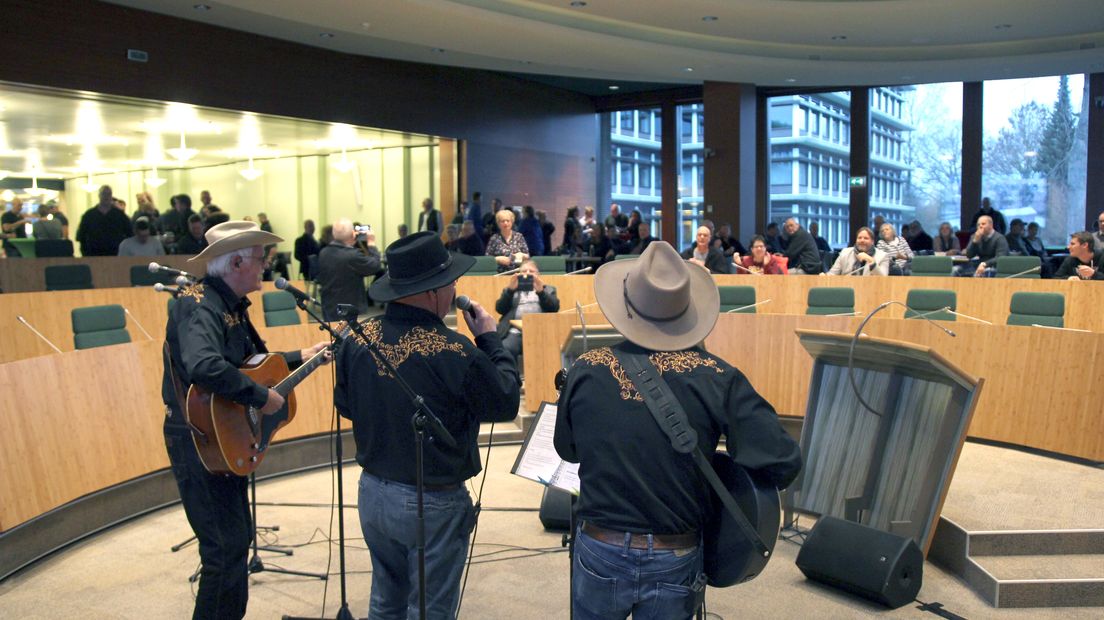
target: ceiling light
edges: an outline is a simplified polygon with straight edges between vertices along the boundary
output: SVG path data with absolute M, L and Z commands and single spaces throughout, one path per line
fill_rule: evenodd
M 32 173 L 32 187 L 28 188 L 24 188 L 24 193 L 33 197 L 37 197 L 43 195 L 46 191 L 46 190 L 39 188 L 37 184 L 37 176 Z
M 92 181 L 92 177 L 91 172 L 89 172 L 86 179 L 86 183 L 81 186 L 82 189 L 88 193 L 93 193 L 96 191 L 98 186 Z
M 794 78 L 790 77 L 792 78 L 787 78 L 784 80 L 788 83 L 793 83 L 797 81 L 796 78 Z
M 611 85 L 607 88 L 612 91 L 616 91 L 620 89 L 620 86 L 616 85 Z
M 239 171 L 239 174 L 248 181 L 253 181 L 263 175 L 263 170 L 254 168 L 253 157 L 249 157 L 248 162 L 248 167 Z
M 212 7 L 206 4 L 193 4 L 193 9 L 204 12 L 210 11 Z
M 707 22 L 714 22 L 718 20 L 717 16 L 716 16 L 709 15 L 701 17 L 702 21 Z
M 188 148 L 186 145 L 184 130 L 180 132 L 180 146 L 176 148 L 166 149 L 168 154 L 179 162 L 183 163 L 195 157 L 198 153 L 197 149 Z
M 695 68 L 691 67 L 685 67 L 683 70 L 686 72 L 693 72 Z
M 1030 158 L 1035 157 L 1038 155 L 1037 151 L 1033 150 L 1029 150 L 1024 152 L 1024 156 Z
M 153 165 L 151 175 L 146 177 L 143 179 L 146 186 L 155 189 L 163 185 L 167 182 L 167 179 L 158 176 L 157 167 Z
M 371 23 L 366 21 L 361 23 L 362 28 L 366 29 L 370 29 L 371 25 Z
M 332 33 L 327 32 L 326 32 L 319 33 L 318 37 L 325 39 L 332 39 L 336 36 Z
M 579 8 L 587 6 L 587 2 L 580 0 L 575 0 L 570 3 L 571 7 Z

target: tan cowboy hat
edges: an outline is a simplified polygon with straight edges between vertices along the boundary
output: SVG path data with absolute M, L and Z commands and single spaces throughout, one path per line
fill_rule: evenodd
M 596 272 L 594 285 L 597 302 L 609 323 L 631 342 L 648 349 L 666 351 L 681 350 L 697 345 L 712 331 L 718 316 L 720 304 L 718 288 L 707 271 L 684 260 L 668 243 L 655 241 L 637 259 L 609 262 Z
M 205 234 L 208 245 L 198 254 L 188 259 L 188 262 L 199 260 L 208 260 L 238 250 L 250 247 L 274 244 L 284 240 L 275 234 L 261 230 L 257 223 L 245 221 L 227 221 L 211 227 Z

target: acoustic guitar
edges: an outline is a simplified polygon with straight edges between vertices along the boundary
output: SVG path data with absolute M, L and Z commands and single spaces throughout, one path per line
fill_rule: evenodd
M 767 555 L 758 552 L 755 545 L 737 524 L 735 519 L 722 504 L 715 491 L 711 490 L 714 509 L 704 528 L 703 545 L 703 562 L 709 585 L 716 587 L 726 587 L 750 581 L 762 572 L 772 555 L 781 527 L 780 495 L 776 487 L 753 472 L 735 463 L 727 453 L 719 451 L 713 454 L 712 467 L 767 550 Z
M 328 347 L 313 356 L 291 373 L 285 360 L 280 354 L 259 354 L 252 357 L 240 368 L 241 372 L 258 384 L 272 388 L 285 398 L 285 404 L 275 413 L 263 415 L 258 408 L 240 404 L 214 394 L 197 385 L 190 386 L 187 393 L 186 415 L 199 456 L 206 469 L 213 474 L 233 474 L 246 477 L 260 465 L 275 433 L 294 418 L 296 406 L 293 388 L 326 361 Z

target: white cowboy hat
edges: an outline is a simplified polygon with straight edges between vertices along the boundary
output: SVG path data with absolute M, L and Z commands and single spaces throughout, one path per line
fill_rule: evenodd
M 188 259 L 188 262 L 199 260 L 208 260 L 241 249 L 256 246 L 263 246 L 277 243 L 284 240 L 275 234 L 261 230 L 257 223 L 244 221 L 227 221 L 211 227 L 205 234 L 208 245 L 198 254 Z

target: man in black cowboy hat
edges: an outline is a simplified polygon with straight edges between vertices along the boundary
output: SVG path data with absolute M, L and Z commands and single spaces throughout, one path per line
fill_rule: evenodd
M 594 283 L 597 302 L 609 322 L 628 342 L 585 352 L 570 368 L 559 401 L 554 440 L 558 454 L 567 461 L 580 463 L 581 492 L 577 504 L 578 529 L 574 554 L 572 605 L 575 619 L 624 618 L 689 619 L 701 602 L 705 587 L 701 538 L 706 516 L 711 511 L 710 488 L 688 454 L 677 454 L 617 358 L 624 353 L 646 354 L 683 408 L 705 454 L 712 454 L 722 433 L 727 437 L 727 451 L 741 464 L 782 489 L 798 475 L 801 461 L 799 446 L 782 430 L 772 406 L 759 396 L 742 372 L 699 347 L 714 326 L 719 312 L 719 292 L 708 272 L 683 260 L 669 244 L 658 241 L 651 243 L 638 260 L 610 262 L 597 271 Z
M 416 545 L 415 435 L 412 426 L 413 404 L 376 356 L 384 355 L 438 417 L 457 442 L 455 449 L 438 440 L 424 444 L 426 584 L 428 618 L 452 618 L 456 612 L 460 578 L 476 514 L 464 483 L 482 469 L 476 445 L 480 422 L 504 422 L 516 417 L 519 403 L 518 373 L 512 357 L 504 350 L 493 317 L 474 301 L 471 312 L 461 313 L 475 339 L 474 343 L 444 325 L 442 319 L 454 304 L 455 280 L 475 263 L 474 257 L 448 252 L 436 234 L 425 230 L 396 241 L 385 250 L 389 271 L 370 286 L 371 298 L 388 303 L 384 316 L 363 323 L 366 343 L 359 334 L 342 345 L 337 357 L 335 405 L 340 414 L 352 420 L 358 462 L 363 469 L 359 487 L 359 509 L 363 534 L 370 551 L 373 568 L 369 616 L 373 618 L 406 618 L 418 608 Z

